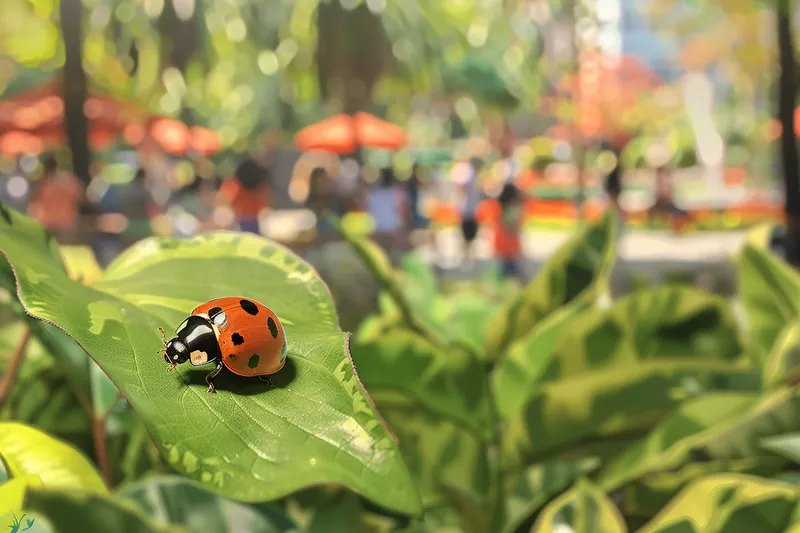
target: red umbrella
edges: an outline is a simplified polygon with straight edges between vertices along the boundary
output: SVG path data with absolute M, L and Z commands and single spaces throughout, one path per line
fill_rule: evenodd
M 303 151 L 325 151 L 343 154 L 353 153 L 360 147 L 374 147 L 395 150 L 400 148 L 407 143 L 407 134 L 403 128 L 367 113 L 359 112 L 354 115 L 340 114 L 302 129 L 295 137 L 296 146 Z

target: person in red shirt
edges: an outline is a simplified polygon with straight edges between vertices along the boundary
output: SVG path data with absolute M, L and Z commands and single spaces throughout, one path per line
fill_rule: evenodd
M 501 262 L 502 273 L 504 277 L 510 277 L 522 281 L 522 275 L 520 264 L 522 258 L 520 237 L 522 222 L 522 195 L 518 188 L 512 183 L 505 183 L 498 198 L 501 210 L 494 234 L 494 247 L 495 255 Z
M 249 158 L 239 166 L 234 177 L 228 179 L 223 182 L 218 194 L 219 202 L 228 205 L 234 212 L 241 230 L 246 232 L 259 233 L 259 213 L 271 204 L 269 180 L 265 169 Z

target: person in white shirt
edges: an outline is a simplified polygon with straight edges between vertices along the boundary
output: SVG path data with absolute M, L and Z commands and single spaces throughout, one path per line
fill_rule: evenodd
M 391 168 L 385 168 L 380 171 L 380 179 L 378 185 L 369 192 L 367 198 L 367 204 L 368 210 L 374 221 L 376 237 L 380 240 L 385 240 L 390 252 L 399 251 L 403 248 L 402 237 L 404 229 L 404 216 L 406 200 L 405 191 L 398 185 Z

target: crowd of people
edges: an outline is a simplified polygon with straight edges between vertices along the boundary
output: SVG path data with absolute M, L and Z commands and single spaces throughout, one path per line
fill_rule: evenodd
M 132 178 L 118 183 L 105 179 L 103 169 L 98 170 L 87 186 L 50 155 L 32 165 L 18 164 L 14 171 L 0 176 L 0 199 L 38 220 L 64 244 L 91 243 L 102 265 L 107 264 L 125 247 L 135 241 L 153 234 L 183 237 L 218 228 L 265 234 L 261 221 L 269 210 L 297 207 L 275 205 L 276 182 L 271 167 L 251 158 L 244 159 L 232 175 L 223 179 L 212 171 L 197 172 L 179 186 L 165 186 L 163 176 L 154 176 L 144 168 L 138 168 Z M 445 167 L 415 165 L 407 179 L 399 180 L 391 168 L 376 169 L 377 179 L 367 180 L 358 175 L 354 186 L 343 188 L 339 178 L 323 166 L 311 169 L 303 207 L 315 214 L 317 239 L 337 238 L 326 214 L 369 213 L 372 224 L 372 237 L 396 257 L 413 247 L 410 236 L 417 230 L 429 229 L 431 215 L 425 200 L 432 198 L 456 207 L 459 213 L 463 244 L 463 264 L 468 266 L 474 262 L 475 241 L 479 234 L 478 207 L 487 196 L 486 174 L 494 174 L 493 196 L 501 209 L 491 228 L 493 253 L 507 277 L 521 278 L 523 207 L 527 193 L 517 187 L 516 170 L 511 156 L 505 159 L 490 173 L 484 160 L 474 157 Z M 657 173 L 657 193 L 653 209 L 656 216 L 675 212 L 668 176 L 662 171 Z M 618 167 L 606 177 L 606 190 L 611 205 L 619 209 L 620 177 Z M 433 231 L 418 232 L 432 239 Z

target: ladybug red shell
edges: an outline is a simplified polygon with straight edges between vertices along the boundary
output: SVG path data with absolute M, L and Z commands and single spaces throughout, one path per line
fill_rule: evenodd
M 195 308 L 187 319 L 177 328 L 175 337 L 168 341 L 164 339 L 164 359 L 170 366 L 170 371 L 178 364 L 190 361 L 194 367 L 216 362 L 217 366 L 206 378 L 210 392 L 214 392 L 213 378 L 225 367 L 235 374 L 248 377 L 257 376 L 271 384 L 268 376 L 277 372 L 286 364 L 287 346 L 284 330 L 278 318 L 272 310 L 257 301 L 241 297 L 225 297 L 209 301 Z

